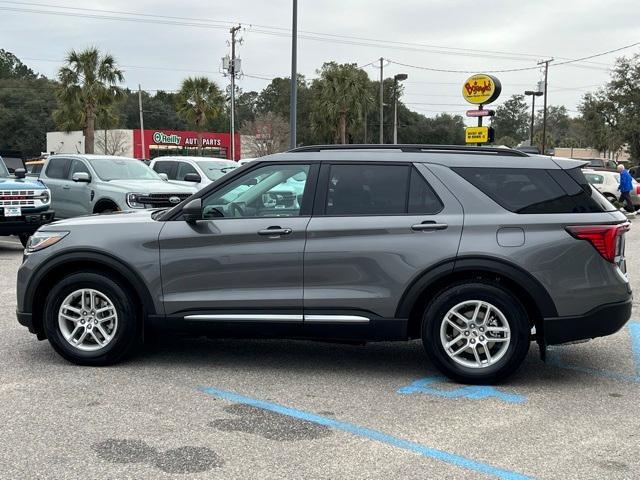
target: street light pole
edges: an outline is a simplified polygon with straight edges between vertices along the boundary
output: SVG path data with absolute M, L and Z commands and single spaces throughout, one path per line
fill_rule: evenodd
M 384 114 L 384 101 L 383 80 L 383 76 L 384 60 L 382 57 L 379 59 L 380 63 L 380 88 L 379 97 L 380 107 L 379 105 L 380 111 L 379 113 L 380 119 L 379 143 L 384 144 L 383 130 Z
M 292 47 L 291 70 L 291 85 L 290 108 L 290 148 L 292 149 L 297 146 L 297 70 L 297 0 L 293 0 L 292 36 Z
M 398 82 L 406 80 L 409 76 L 406 74 L 396 74 L 394 77 L 394 109 L 393 132 L 393 143 L 396 144 L 398 143 L 398 133 L 397 129 L 398 125 L 397 111 L 398 97 Z
M 546 132 L 547 110 L 548 75 L 548 71 L 549 63 L 554 60 L 552 59 L 542 61 L 538 62 L 539 65 L 544 64 L 544 88 L 543 92 L 544 96 L 543 119 L 542 142 L 542 153 L 544 156 L 546 149 Z
M 532 105 L 530 125 L 530 145 L 533 146 L 534 132 L 534 125 L 535 105 L 535 100 L 536 96 L 540 96 L 544 93 L 540 91 L 528 91 L 523 92 L 528 96 L 532 96 Z

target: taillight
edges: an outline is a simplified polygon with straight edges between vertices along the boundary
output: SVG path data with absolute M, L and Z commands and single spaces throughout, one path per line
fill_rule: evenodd
M 585 240 L 591 243 L 598 252 L 609 262 L 614 262 L 616 255 L 623 253 L 617 251 L 619 244 L 618 240 L 622 236 L 630 229 L 630 223 L 626 222 L 622 224 L 612 225 L 596 225 L 570 226 L 566 227 L 567 232 L 577 239 Z
M 640 195 L 640 185 L 639 183 L 636 187 L 636 194 Z

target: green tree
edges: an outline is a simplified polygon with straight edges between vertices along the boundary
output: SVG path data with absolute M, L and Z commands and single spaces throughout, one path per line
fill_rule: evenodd
M 38 77 L 30 68 L 25 65 L 13 54 L 3 49 L 0 49 L 0 79 L 34 79 Z
M 615 152 L 623 145 L 624 141 L 623 133 L 619 127 L 620 121 L 620 111 L 617 105 L 610 99 L 609 94 L 604 88 L 594 93 L 589 93 L 584 96 L 582 104 L 579 107 L 587 134 L 591 140 L 590 146 L 602 152 Z
M 322 129 L 326 129 L 327 125 L 333 125 L 337 134 L 337 139 L 343 144 L 347 143 L 349 128 L 357 126 L 362 120 L 365 105 L 373 102 L 369 94 L 369 80 L 367 74 L 355 64 L 338 64 L 334 62 L 324 64 L 318 72 L 321 78 L 314 80 L 314 108 L 312 114 L 314 124 Z
M 96 117 L 101 109 L 110 107 L 122 94 L 122 90 L 116 84 L 124 81 L 123 73 L 117 66 L 114 57 L 109 54 L 101 54 L 97 48 L 91 48 L 78 52 L 73 50 L 67 55 L 66 65 L 61 68 L 58 75 L 60 85 L 58 91 L 58 98 L 59 108 L 56 117 L 59 121 L 66 116 L 74 122 L 80 123 L 83 127 L 85 138 L 85 153 L 94 153 Z M 67 129 L 71 124 L 62 124 Z
M 203 132 L 206 128 L 207 122 L 213 120 L 220 115 L 224 108 L 224 100 L 223 93 L 217 85 L 205 77 L 188 77 L 182 83 L 180 90 L 177 95 L 177 115 L 198 132 L 198 155 L 202 150 L 202 146 Z
M 570 125 L 570 120 L 566 108 L 562 106 L 551 105 L 547 107 L 547 121 L 546 130 L 547 134 L 552 140 L 553 145 L 558 146 L 564 143 L 569 133 Z M 543 117 L 543 110 L 536 113 L 535 121 L 535 125 L 534 129 L 536 134 L 542 131 Z M 541 133 L 538 138 L 542 138 Z
M 495 130 L 495 134 L 497 138 L 504 137 L 510 137 L 520 142 L 529 137 L 529 129 L 530 115 L 529 108 L 524 99 L 524 95 L 513 95 L 502 104 L 495 109 L 495 115 L 491 121 L 491 125 Z

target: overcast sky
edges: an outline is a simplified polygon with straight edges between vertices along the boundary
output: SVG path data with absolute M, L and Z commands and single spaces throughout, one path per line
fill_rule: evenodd
M 534 67 L 540 58 L 555 57 L 557 62 L 602 52 L 640 41 L 640 8 L 636 0 L 539 0 L 535 1 L 419 0 L 390 1 L 374 0 L 299 0 L 299 20 L 298 71 L 311 79 L 324 61 L 352 62 L 363 66 L 382 57 L 400 63 L 446 70 L 482 71 Z M 94 45 L 114 55 L 125 71 L 126 85 L 132 88 L 176 90 L 183 76 L 204 73 L 223 87 L 229 81 L 219 73 L 221 56 L 227 55 L 230 22 L 241 22 L 243 43 L 238 49 L 244 74 L 261 77 L 288 76 L 290 71 L 290 48 L 291 0 L 233 0 L 228 2 L 197 0 L 83 0 L 34 0 L 30 2 L 0 2 L 0 47 L 12 52 L 38 72 L 53 78 L 67 51 Z M 410 108 L 430 116 L 442 111 L 461 114 L 470 107 L 461 99 L 461 87 L 468 74 L 426 71 L 385 62 L 385 77 L 407 72 L 404 100 Z M 638 53 L 640 48 L 636 47 L 573 65 L 550 67 L 548 103 L 565 105 L 574 116 L 582 95 L 607 81 L 610 67 L 617 56 Z M 503 93 L 494 106 L 513 94 L 534 88 L 542 74 L 537 69 L 495 74 L 502 81 Z M 243 90 L 261 90 L 269 81 L 245 76 L 238 83 Z M 106 16 L 125 17 L 124 13 L 145 14 L 128 21 L 94 18 Z M 369 65 L 365 70 L 376 79 L 380 70 Z M 108 10 L 121 13 L 101 13 L 94 10 Z

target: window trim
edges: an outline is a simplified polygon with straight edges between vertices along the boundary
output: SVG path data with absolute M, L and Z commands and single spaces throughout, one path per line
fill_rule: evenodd
M 313 217 L 337 218 L 372 217 L 405 217 L 428 216 L 438 215 L 444 210 L 445 206 L 443 201 L 426 177 L 421 173 L 413 162 L 379 161 L 327 161 L 322 163 L 317 185 L 314 203 Z M 405 203 L 405 209 L 404 213 L 383 213 L 361 214 L 345 214 L 339 215 L 326 213 L 331 167 L 334 165 L 351 165 L 394 166 L 401 166 L 409 168 L 409 173 L 407 179 Z M 422 177 L 441 204 L 441 209 L 434 213 L 408 213 L 409 206 L 411 181 L 413 170 Z

